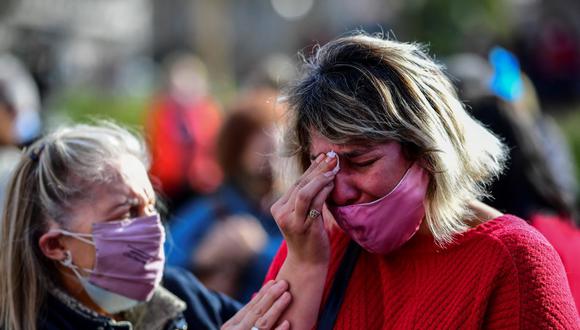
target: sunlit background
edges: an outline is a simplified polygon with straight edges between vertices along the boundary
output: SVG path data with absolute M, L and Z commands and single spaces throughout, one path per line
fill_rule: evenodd
M 493 45 L 500 45 L 514 52 L 538 89 L 544 111 L 552 113 L 561 123 L 580 161 L 580 115 L 578 104 L 580 86 L 580 2 L 576 0 L 274 0 L 267 1 L 247 0 L 226 1 L 154 0 L 1 0 L 0 5 L 0 52 L 14 55 L 29 70 L 40 92 L 40 113 L 46 127 L 70 120 L 77 120 L 92 116 L 109 116 L 126 123 L 140 125 L 151 99 L 164 83 L 164 66 L 175 53 L 194 53 L 205 65 L 211 94 L 221 105 L 227 105 L 256 72 L 265 73 L 282 84 L 294 74 L 298 50 L 308 54 L 314 45 L 356 29 L 384 33 L 399 40 L 424 42 L 436 58 L 441 59 L 460 52 L 474 52 L 485 56 Z

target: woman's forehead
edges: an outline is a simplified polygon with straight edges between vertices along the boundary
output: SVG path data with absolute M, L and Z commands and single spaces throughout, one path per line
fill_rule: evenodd
M 143 188 L 152 189 L 151 183 L 148 176 L 147 171 L 143 163 L 139 159 L 134 156 L 130 155 L 126 155 L 121 158 L 119 172 L 126 184 L 127 184 L 136 188 Z
M 150 197 L 149 195 L 153 194 L 153 189 L 144 165 L 135 157 L 130 155 L 122 156 L 118 163 L 109 167 L 110 174 L 108 179 L 103 182 L 92 187 L 92 197 L 97 198 L 101 195 L 112 201 L 121 200 L 128 197 L 135 197 L 135 195 L 144 195 L 144 197 Z
M 376 145 L 376 143 L 368 140 L 363 141 L 359 139 L 352 139 L 345 142 L 340 142 L 333 141 L 319 132 L 311 128 L 310 133 L 309 146 L 310 152 L 320 152 L 324 151 L 319 149 L 331 148 L 336 151 L 339 149 L 343 150 L 358 149 L 367 147 L 371 145 Z
M 367 140 L 364 141 L 356 140 L 344 143 L 334 143 L 329 139 L 315 132 L 311 135 L 311 139 L 309 149 L 309 158 L 316 158 L 317 154 L 328 152 L 332 150 L 336 152 L 340 156 L 344 158 L 354 158 L 358 156 L 378 150 L 387 153 L 399 153 L 401 150 L 401 145 L 395 141 L 388 141 L 380 143 L 375 141 Z

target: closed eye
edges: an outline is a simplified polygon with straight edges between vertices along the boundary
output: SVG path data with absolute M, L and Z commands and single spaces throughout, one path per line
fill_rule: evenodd
M 378 159 L 379 158 L 374 158 L 372 159 L 360 162 L 351 162 L 351 164 L 352 166 L 362 168 L 367 167 L 371 165 L 377 161 Z

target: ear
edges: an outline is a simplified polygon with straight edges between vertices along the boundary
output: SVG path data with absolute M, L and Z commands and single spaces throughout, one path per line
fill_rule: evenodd
M 51 260 L 60 261 L 64 260 L 66 256 L 66 247 L 61 243 L 62 234 L 58 232 L 54 232 L 48 231 L 40 237 L 38 242 L 40 249 L 45 256 Z

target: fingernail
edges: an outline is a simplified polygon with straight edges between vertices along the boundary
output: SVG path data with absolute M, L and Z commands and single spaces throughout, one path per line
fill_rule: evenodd
M 336 153 L 333 152 L 335 151 L 332 151 L 326 154 L 326 159 L 324 161 L 328 163 L 329 163 L 336 157 Z
M 326 155 L 324 154 L 320 154 L 320 156 L 319 154 L 315 160 L 316 163 L 319 163 L 324 159 Z
M 325 161 L 326 163 L 330 163 L 332 160 L 336 158 L 338 163 L 338 155 L 332 150 L 326 154 L 327 157 Z

